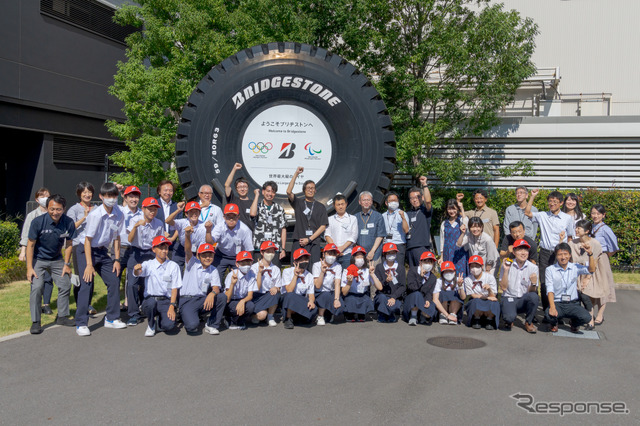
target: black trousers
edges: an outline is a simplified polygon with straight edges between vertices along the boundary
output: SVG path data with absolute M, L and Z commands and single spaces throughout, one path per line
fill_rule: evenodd
M 540 290 L 540 296 L 542 304 L 543 310 L 549 309 L 549 303 L 547 295 L 546 285 L 545 280 L 545 273 L 547 267 L 553 265 L 556 261 L 554 252 L 552 251 L 541 248 L 539 254 L 539 268 Z
M 564 318 L 570 319 L 571 325 L 573 327 L 577 327 L 589 323 L 591 319 L 591 316 L 587 310 L 581 306 L 579 299 L 571 302 L 555 302 L 556 309 L 558 314 L 557 317 L 551 316 L 550 317 L 548 307 L 545 311 L 545 315 L 551 326 L 557 325 L 558 320 Z

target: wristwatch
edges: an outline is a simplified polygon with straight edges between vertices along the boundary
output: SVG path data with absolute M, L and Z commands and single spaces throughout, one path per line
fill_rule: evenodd
M 177 304 L 176 302 L 172 302 L 169 304 L 175 308 L 177 308 Z

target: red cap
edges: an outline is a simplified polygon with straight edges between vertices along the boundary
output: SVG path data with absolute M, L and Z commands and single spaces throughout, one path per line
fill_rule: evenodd
M 205 243 L 200 245 L 197 251 L 197 254 L 208 253 L 208 252 L 212 253 L 215 252 L 215 247 L 211 244 L 210 244 Z
M 425 260 L 430 259 L 435 261 L 436 259 L 435 255 L 431 252 L 430 251 L 426 251 L 421 255 L 420 260 Z
M 513 245 L 513 249 L 515 249 L 521 247 L 531 248 L 530 244 L 525 240 L 524 239 L 520 239 L 516 241 L 515 241 Z
M 261 251 L 273 248 L 273 249 L 277 249 L 277 246 L 271 241 L 265 241 L 261 243 L 260 247 L 260 251 Z
M 471 256 L 469 260 L 469 264 L 476 263 L 476 264 L 480 264 L 482 267 L 484 264 L 484 262 L 481 256 L 475 255 L 473 256 Z
M 293 254 L 293 256 L 294 260 L 298 260 L 300 257 L 305 256 L 310 256 L 309 252 L 303 248 L 298 248 Z
M 189 212 L 191 210 L 196 210 L 200 211 L 201 209 L 201 208 L 198 202 L 192 201 L 187 203 L 184 209 L 185 212 Z
M 331 244 L 327 244 L 323 249 L 323 252 L 334 251 L 339 252 L 339 250 L 336 244 L 330 243 Z
M 356 265 L 352 264 L 347 269 L 347 275 L 358 276 L 360 270 Z
M 385 253 L 389 252 L 390 251 L 398 251 L 397 245 L 393 243 L 385 243 L 383 246 L 382 252 Z
M 249 251 L 242 251 L 236 255 L 236 261 L 239 262 L 245 260 L 253 260 L 252 255 Z
M 450 261 L 446 261 L 441 264 L 440 269 L 441 271 L 450 270 L 456 270 L 454 263 Z
M 363 253 L 366 255 L 367 253 L 365 249 L 361 246 L 356 245 L 356 246 L 353 247 L 351 254 L 351 256 L 354 256 L 359 253 Z
M 136 193 L 139 195 L 141 195 L 141 191 L 140 190 L 137 186 L 129 186 L 125 189 L 124 194 L 125 196 L 132 193 Z
M 163 236 L 157 236 L 153 239 L 152 243 L 152 247 L 154 247 L 158 246 L 162 244 L 166 244 L 170 245 L 172 244 L 170 240 Z
M 224 213 L 225 215 L 229 213 L 238 215 L 239 213 L 239 209 L 237 205 L 235 204 L 227 204 L 224 209 Z
M 143 199 L 142 207 L 150 207 L 152 206 L 159 207 L 159 203 L 158 203 L 157 199 L 150 197 Z

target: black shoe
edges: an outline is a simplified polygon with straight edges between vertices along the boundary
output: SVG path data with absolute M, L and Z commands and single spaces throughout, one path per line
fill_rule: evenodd
M 30 329 L 30 333 L 33 334 L 41 334 L 43 330 L 40 322 L 33 322 L 31 327 Z
M 293 320 L 290 318 L 289 318 L 284 321 L 284 328 L 287 329 L 293 329 L 294 327 Z
M 584 330 L 586 331 L 590 331 L 595 329 L 595 326 L 590 324 L 588 324 L 584 326 Z
M 512 329 L 512 323 L 507 323 L 505 322 L 503 327 L 504 331 L 511 331 Z
M 493 319 L 487 319 L 486 322 L 485 329 L 488 330 L 495 330 L 494 323 L 495 320 Z
M 357 322 L 365 322 L 366 320 L 366 315 L 364 314 L 357 314 L 356 316 Z
M 43 305 L 41 309 L 41 312 L 47 315 L 52 315 L 53 313 L 53 312 L 49 305 Z
M 480 319 L 478 318 L 473 318 L 472 321 L 472 328 L 475 329 L 480 329 L 481 327 L 480 323 Z
M 68 326 L 75 326 L 75 320 L 71 319 L 67 317 L 56 317 L 56 323 L 57 325 Z

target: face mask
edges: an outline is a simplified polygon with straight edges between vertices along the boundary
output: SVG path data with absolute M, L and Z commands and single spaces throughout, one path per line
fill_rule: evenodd
M 267 262 L 271 262 L 274 258 L 275 257 L 275 253 L 264 253 L 263 257 Z
M 399 207 L 399 202 L 395 202 L 389 202 L 388 205 L 389 210 L 397 210 Z
M 359 268 L 363 267 L 365 263 L 365 262 L 364 258 L 360 257 L 358 258 L 356 258 L 354 264 Z
M 453 272 L 447 272 L 443 274 L 444 279 L 447 281 L 452 281 L 455 277 L 455 273 Z
M 433 264 L 431 263 L 426 263 L 426 262 L 421 264 L 421 271 L 431 272 L 431 271 L 433 268 Z
M 300 262 L 298 266 L 299 266 L 300 269 L 305 270 L 308 268 L 309 262 Z
M 386 258 L 389 262 L 394 262 L 396 260 L 397 256 L 398 255 L 392 254 L 394 255 L 387 255 Z
M 475 276 L 477 276 L 481 274 L 482 272 L 482 268 L 480 267 L 472 267 L 474 268 L 470 268 L 470 272 Z
M 117 203 L 117 198 L 104 198 L 103 200 L 103 204 L 107 207 L 112 207 L 116 205 Z
M 37 199 L 38 204 L 43 208 L 46 208 L 46 203 L 48 198 L 46 197 L 41 197 Z
M 239 266 L 239 271 L 244 275 L 245 275 L 250 271 L 251 265 L 245 265 L 243 266 Z
M 336 256 L 330 255 L 326 255 L 325 258 L 326 263 L 330 265 L 332 265 L 336 260 Z

